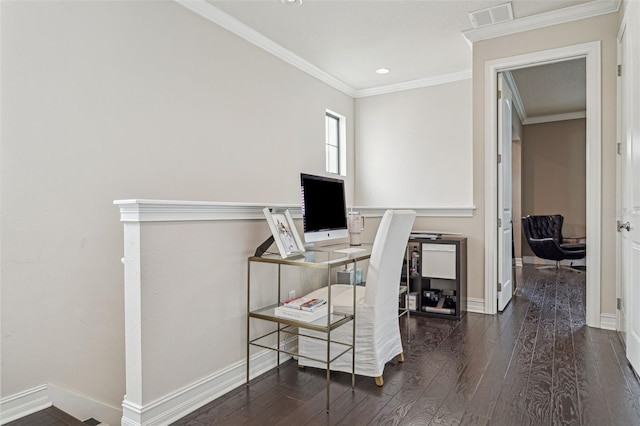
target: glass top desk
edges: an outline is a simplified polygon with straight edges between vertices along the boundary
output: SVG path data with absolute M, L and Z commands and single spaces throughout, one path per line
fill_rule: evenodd
M 355 321 L 356 291 L 353 292 L 353 308 L 351 312 L 339 312 L 331 309 L 331 291 L 332 269 L 352 265 L 354 270 L 359 262 L 367 261 L 371 255 L 372 244 L 366 244 L 356 247 L 351 247 L 347 244 L 320 247 L 307 251 L 301 256 L 284 258 L 277 254 L 265 254 L 261 257 L 255 256 L 248 257 L 247 288 L 247 359 L 246 364 L 247 386 L 250 379 L 250 350 L 252 346 L 277 352 L 277 365 L 280 366 L 280 352 L 294 357 L 300 355 L 283 347 L 281 340 L 281 334 L 290 335 L 299 335 L 299 329 L 307 329 L 326 333 L 326 339 L 320 339 L 327 342 L 327 359 L 313 359 L 326 364 L 327 380 L 327 389 L 326 409 L 329 410 L 330 363 L 339 357 L 351 352 L 352 360 L 352 388 L 355 388 Z M 277 316 L 276 309 L 284 303 L 281 293 L 282 286 L 281 277 L 281 270 L 282 266 L 306 268 L 327 271 L 327 285 L 329 289 L 327 299 L 330 314 L 310 322 Z M 258 284 L 252 282 L 252 267 L 260 263 L 277 265 L 277 291 L 274 303 L 259 307 L 252 307 L 251 302 L 252 286 Z M 331 340 L 331 331 L 351 321 L 353 328 L 351 345 Z M 268 321 L 276 325 L 274 330 L 261 333 L 255 337 L 251 337 L 251 324 L 252 320 Z M 331 344 L 340 345 L 341 349 L 337 355 L 331 358 L 329 348 Z

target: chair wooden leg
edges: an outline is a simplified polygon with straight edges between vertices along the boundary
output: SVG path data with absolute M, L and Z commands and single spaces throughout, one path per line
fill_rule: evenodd
M 403 363 L 405 361 L 404 354 L 402 351 L 397 357 L 398 362 Z
M 383 381 L 383 377 L 381 376 L 377 376 L 379 377 L 375 377 L 375 382 L 378 387 L 382 387 L 384 383 Z

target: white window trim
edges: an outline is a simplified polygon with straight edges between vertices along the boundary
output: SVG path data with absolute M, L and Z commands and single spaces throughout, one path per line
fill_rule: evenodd
M 325 120 L 327 113 L 338 118 L 339 132 L 339 172 L 337 175 L 343 176 L 347 176 L 347 152 L 346 145 L 347 147 L 346 132 L 346 117 L 334 111 L 327 109 L 325 112 Z M 325 145 L 326 143 L 326 134 L 325 136 Z

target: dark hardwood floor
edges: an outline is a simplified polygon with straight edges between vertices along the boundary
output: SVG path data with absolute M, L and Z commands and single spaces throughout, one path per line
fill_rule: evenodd
M 406 359 L 404 363 L 389 362 L 384 371 L 384 387 L 378 388 L 372 378 L 357 377 L 356 389 L 352 392 L 350 374 L 332 373 L 330 413 L 325 412 L 325 372 L 311 367 L 300 371 L 295 362 L 291 361 L 251 381 L 176 422 L 174 426 L 235 425 L 508 425 L 640 425 L 640 384 L 626 361 L 624 350 L 616 332 L 588 328 L 585 324 L 585 274 L 568 271 L 538 271 L 528 265 L 519 269 L 517 294 L 504 313 L 494 316 L 469 313 L 460 322 L 411 316 L 411 342 L 406 343 L 404 319 L 401 324 Z M 83 423 L 53 407 L 6 425 L 82 425 L 98 423 Z
M 52 406 L 20 419 L 7 423 L 6 426 L 86 426 L 88 425 L 93 426 L 99 423 L 91 419 L 85 422 L 82 422 L 57 408 Z
M 627 362 L 618 336 L 615 332 L 589 328 L 585 324 L 585 274 L 571 271 L 538 271 L 526 265 L 518 279 L 518 291 L 504 313 L 494 316 L 469 313 L 460 322 L 411 316 L 411 342 L 407 343 L 402 323 L 406 362 L 388 362 L 384 374 L 385 385 L 379 389 L 372 378 L 357 377 L 356 388 L 352 392 L 349 374 L 332 373 L 330 413 L 325 412 L 325 372 L 314 368 L 299 370 L 293 361 L 262 375 L 178 421 L 174 425 L 360 425 L 640 425 L 640 384 Z

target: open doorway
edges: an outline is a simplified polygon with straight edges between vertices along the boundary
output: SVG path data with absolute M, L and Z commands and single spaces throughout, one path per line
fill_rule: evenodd
M 586 66 L 584 57 L 517 69 L 503 72 L 511 86 L 514 106 L 512 148 L 512 178 L 514 222 L 514 255 L 517 264 L 555 265 L 556 261 L 536 256 L 522 234 L 520 218 L 527 215 L 547 215 L 560 214 L 563 218 L 562 235 L 567 241 L 586 242 Z M 585 269 L 586 259 L 564 259 L 559 264 L 579 269 Z
M 499 270 L 498 311 L 503 311 L 517 289 L 513 264 L 550 265 L 540 267 L 556 269 L 560 263 L 580 271 L 585 269 L 585 253 L 586 231 L 586 69 L 584 57 L 502 71 L 498 73 L 498 210 L 499 215 L 498 248 Z M 530 242 L 523 236 L 520 217 L 530 215 L 536 217 L 533 221 L 551 230 L 546 219 L 551 216 L 563 221 L 558 230 L 562 238 L 557 246 L 553 240 Z M 568 242 L 575 249 L 567 252 L 567 256 L 561 256 Z
M 498 149 L 497 125 L 498 121 L 496 103 L 498 98 L 497 77 L 500 72 L 580 58 L 584 58 L 586 71 L 586 190 L 586 230 L 591 242 L 586 261 L 588 267 L 586 273 L 587 284 L 586 297 L 587 324 L 594 327 L 600 327 L 600 277 L 601 259 L 600 246 L 601 230 L 599 225 L 601 220 L 601 178 L 602 174 L 601 157 L 601 73 L 600 44 L 595 42 L 489 61 L 485 65 L 485 164 L 485 193 L 486 197 L 485 214 L 485 254 L 485 287 L 486 313 L 497 313 L 497 303 L 498 251 L 497 245 L 498 223 L 495 219 L 498 215 L 498 173 L 495 167 Z

